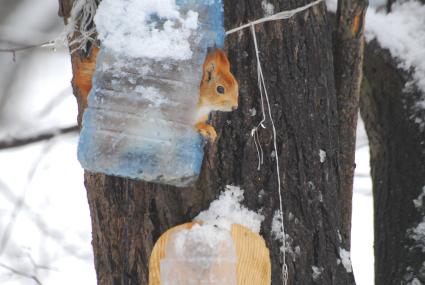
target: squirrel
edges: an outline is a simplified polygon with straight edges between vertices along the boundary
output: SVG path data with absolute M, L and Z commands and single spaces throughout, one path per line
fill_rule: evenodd
M 217 133 L 212 125 L 207 124 L 208 118 L 211 111 L 221 111 L 228 112 L 237 109 L 238 105 L 238 94 L 239 88 L 238 83 L 233 75 L 230 71 L 230 64 L 225 53 L 221 49 L 215 48 L 209 48 L 206 58 L 203 65 L 203 72 L 200 87 L 200 96 L 197 104 L 196 115 L 196 123 L 195 127 L 202 136 L 213 142 L 217 139 Z

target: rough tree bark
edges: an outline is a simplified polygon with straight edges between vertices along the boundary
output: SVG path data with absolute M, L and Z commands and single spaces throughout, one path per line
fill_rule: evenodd
M 343 177 L 338 173 L 342 163 L 338 158 L 340 148 L 338 107 L 335 85 L 331 30 L 325 6 L 323 3 L 289 20 L 262 24 L 256 27 L 261 59 L 271 102 L 272 114 L 276 124 L 278 152 L 283 183 L 284 213 L 288 244 L 289 284 L 355 284 L 352 272 L 344 267 L 339 256 L 340 250 L 346 246 L 340 234 L 344 229 L 339 189 Z M 227 37 L 227 49 L 234 73 L 239 81 L 240 89 L 239 109 L 232 113 L 219 113 L 214 115 L 213 124 L 218 132 L 219 138 L 216 144 L 207 146 L 200 179 L 194 187 L 178 188 L 85 172 L 85 182 L 92 220 L 93 245 L 98 284 L 147 284 L 147 264 L 153 244 L 164 231 L 173 226 L 189 221 L 209 204 L 227 184 L 240 185 L 245 191 L 245 203 L 250 209 L 261 210 L 265 217 L 261 232 L 270 250 L 273 267 L 272 284 L 282 284 L 280 243 L 272 237 L 270 230 L 273 216 L 279 207 L 271 125 L 267 122 L 267 128 L 260 131 L 260 139 L 266 157 L 261 170 L 257 171 L 257 157 L 253 139 L 250 135 L 252 128 L 261 120 L 254 47 L 249 29 Z M 224 0 L 225 24 L 228 29 L 264 16 L 260 0 Z M 85 88 L 77 83 L 86 81 L 78 78 L 81 69 L 90 70 L 92 52 L 73 54 L 74 79 L 73 84 L 79 105 L 80 117 L 84 109 Z M 303 5 L 309 1 L 270 0 L 276 12 Z M 318 267 L 322 273 L 313 281 L 312 266 Z M 326 158 L 321 163 L 320 150 L 326 152 Z M 80 69 L 75 65 L 88 60 Z M 252 115 L 252 107 L 258 115 Z M 58 0 L 62 3 L 70 0 Z M 60 7 L 70 7 L 64 4 Z
M 339 0 L 336 16 L 336 25 L 334 41 L 335 82 L 338 106 L 340 151 L 339 152 L 341 184 L 340 185 L 340 198 L 342 205 L 342 220 L 343 226 L 341 231 L 345 247 L 350 248 L 351 223 L 353 183 L 355 164 L 355 153 L 356 131 L 359 106 L 359 98 L 362 75 L 362 70 L 364 43 L 364 24 L 366 11 L 368 4 L 368 0 Z
M 413 200 L 418 198 L 425 184 L 425 110 L 418 108 L 417 102 L 423 99 L 419 90 L 413 85 L 409 88 L 405 88 L 407 82 L 412 80 L 411 74 L 399 68 L 397 61 L 392 58 L 388 50 L 383 50 L 375 40 L 366 45 L 365 51 L 364 80 L 362 88 L 361 103 L 361 115 L 364 120 L 370 144 L 371 166 L 371 171 L 373 183 L 375 234 L 375 285 L 408 284 L 425 284 L 425 268 L 423 264 L 425 258 L 425 254 L 411 236 L 412 231 L 422 220 L 425 215 L 425 202 L 422 198 L 416 201 L 422 202 L 422 207 L 415 207 Z M 422 283 L 413 283 L 414 278 Z

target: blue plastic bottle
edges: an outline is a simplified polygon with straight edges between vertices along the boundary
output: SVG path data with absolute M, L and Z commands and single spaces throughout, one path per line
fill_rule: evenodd
M 82 127 L 78 149 L 78 158 L 82 166 L 88 171 L 178 186 L 187 186 L 195 182 L 200 172 L 203 156 L 203 139 L 194 128 L 194 113 L 199 95 L 199 85 L 202 73 L 202 66 L 208 47 L 223 47 L 224 41 L 223 9 L 221 0 L 176 0 L 180 13 L 191 10 L 198 13 L 198 26 L 189 39 L 192 57 L 184 60 L 169 59 L 157 60 L 146 58 L 136 58 L 115 52 L 102 46 L 98 56 L 96 70 L 93 80 L 93 86 L 88 99 L 88 106 L 84 113 Z

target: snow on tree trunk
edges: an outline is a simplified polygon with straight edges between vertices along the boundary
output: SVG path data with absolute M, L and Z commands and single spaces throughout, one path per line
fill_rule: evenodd
M 332 32 L 325 6 L 323 3 L 288 20 L 259 24 L 256 28 L 261 60 L 277 133 L 277 143 L 282 181 L 284 220 L 286 228 L 287 258 L 289 269 L 289 284 L 355 284 L 348 251 L 341 235 L 343 228 L 342 205 L 339 193 L 341 163 L 338 159 L 339 145 L 338 108 L 334 76 Z M 264 163 L 258 171 L 257 151 L 251 131 L 261 119 L 261 104 L 258 89 L 255 51 L 250 30 L 247 29 L 228 36 L 226 44 L 233 71 L 240 84 L 239 108 L 236 112 L 215 114 L 212 121 L 218 133 L 217 143 L 206 147 L 200 179 L 194 187 L 178 188 L 86 172 L 85 181 L 92 219 L 93 245 L 98 284 L 147 284 L 149 255 L 156 240 L 170 227 L 190 221 L 209 205 L 227 185 L 236 185 L 245 190 L 244 204 L 251 209 L 257 209 L 265 218 L 260 231 L 270 249 L 272 264 L 272 284 L 282 284 L 280 242 L 272 228 L 274 218 L 279 208 L 272 129 L 269 122 L 265 123 L 266 128 L 259 131 L 259 139 L 264 151 Z M 226 30 L 272 13 L 300 6 L 309 2 L 296 3 L 285 0 L 264 1 L 248 0 L 224 0 Z M 77 52 L 72 55 L 74 60 L 87 55 Z M 78 85 L 74 83 L 74 90 L 77 97 L 81 96 Z M 63 3 L 71 0 L 60 0 L 62 8 L 68 6 Z

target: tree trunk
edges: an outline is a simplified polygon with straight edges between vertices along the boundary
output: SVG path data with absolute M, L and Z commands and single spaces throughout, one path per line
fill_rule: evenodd
M 341 162 L 337 159 L 340 149 L 338 107 L 335 87 L 331 32 L 325 5 L 322 3 L 288 20 L 265 23 L 256 26 L 260 54 L 277 134 L 277 144 L 281 170 L 284 214 L 288 246 L 289 284 L 355 284 L 351 269 L 344 267 L 340 259 L 340 251 L 346 248 L 340 234 L 344 230 L 339 189 L 342 177 L 338 175 Z M 239 109 L 235 112 L 214 114 L 213 123 L 218 133 L 218 140 L 215 144 L 206 146 L 201 176 L 195 187 L 179 188 L 86 172 L 85 183 L 91 212 L 95 265 L 99 284 L 147 284 L 149 256 L 154 243 L 163 232 L 173 226 L 189 221 L 214 200 L 227 184 L 240 185 L 245 191 L 245 205 L 251 209 L 260 210 L 266 218 L 262 225 L 261 233 L 270 249 L 272 264 L 272 284 L 282 284 L 280 244 L 271 234 L 272 219 L 279 206 L 272 129 L 269 121 L 259 134 L 265 157 L 261 170 L 257 170 L 257 153 L 251 131 L 261 119 L 261 105 L 257 82 L 256 58 L 251 31 L 247 29 L 227 37 L 227 49 L 233 71 L 240 84 Z M 265 16 L 259 0 L 224 0 L 226 30 Z M 300 6 L 308 1 L 270 0 L 276 12 Z M 83 96 L 80 88 L 74 79 L 74 90 L 77 98 Z M 73 53 L 73 64 L 80 62 L 85 55 Z M 312 266 L 316 266 L 322 273 L 313 279 Z M 79 98 L 81 112 L 84 99 Z
M 425 215 L 425 202 L 422 198 L 418 198 L 425 184 L 425 170 L 424 131 L 425 111 L 417 108 L 417 104 L 421 99 L 421 92 L 413 86 L 406 88 L 406 83 L 410 82 L 412 78 L 410 74 L 398 68 L 398 63 L 391 56 L 388 50 L 383 50 L 375 40 L 366 45 L 365 52 L 364 80 L 362 88 L 361 105 L 361 114 L 364 120 L 370 144 L 371 164 L 371 171 L 373 183 L 375 230 L 375 285 L 408 284 L 425 284 L 425 269 L 423 265 L 425 258 L 425 253 L 419 244 L 412 237 L 412 231 L 422 220 Z M 418 199 L 416 205 L 423 204 L 416 208 L 413 199 Z M 421 283 L 412 283 L 415 277 Z
M 362 75 L 363 52 L 364 46 L 364 24 L 366 11 L 368 4 L 368 0 L 339 0 L 336 18 L 336 28 L 334 44 L 335 80 L 338 108 L 339 122 L 339 140 L 340 144 L 339 157 L 340 172 L 341 178 L 340 191 L 340 198 L 342 205 L 342 234 L 345 248 L 350 248 L 351 222 L 352 199 L 355 163 L 355 152 L 356 134 L 359 105 L 359 98 Z

